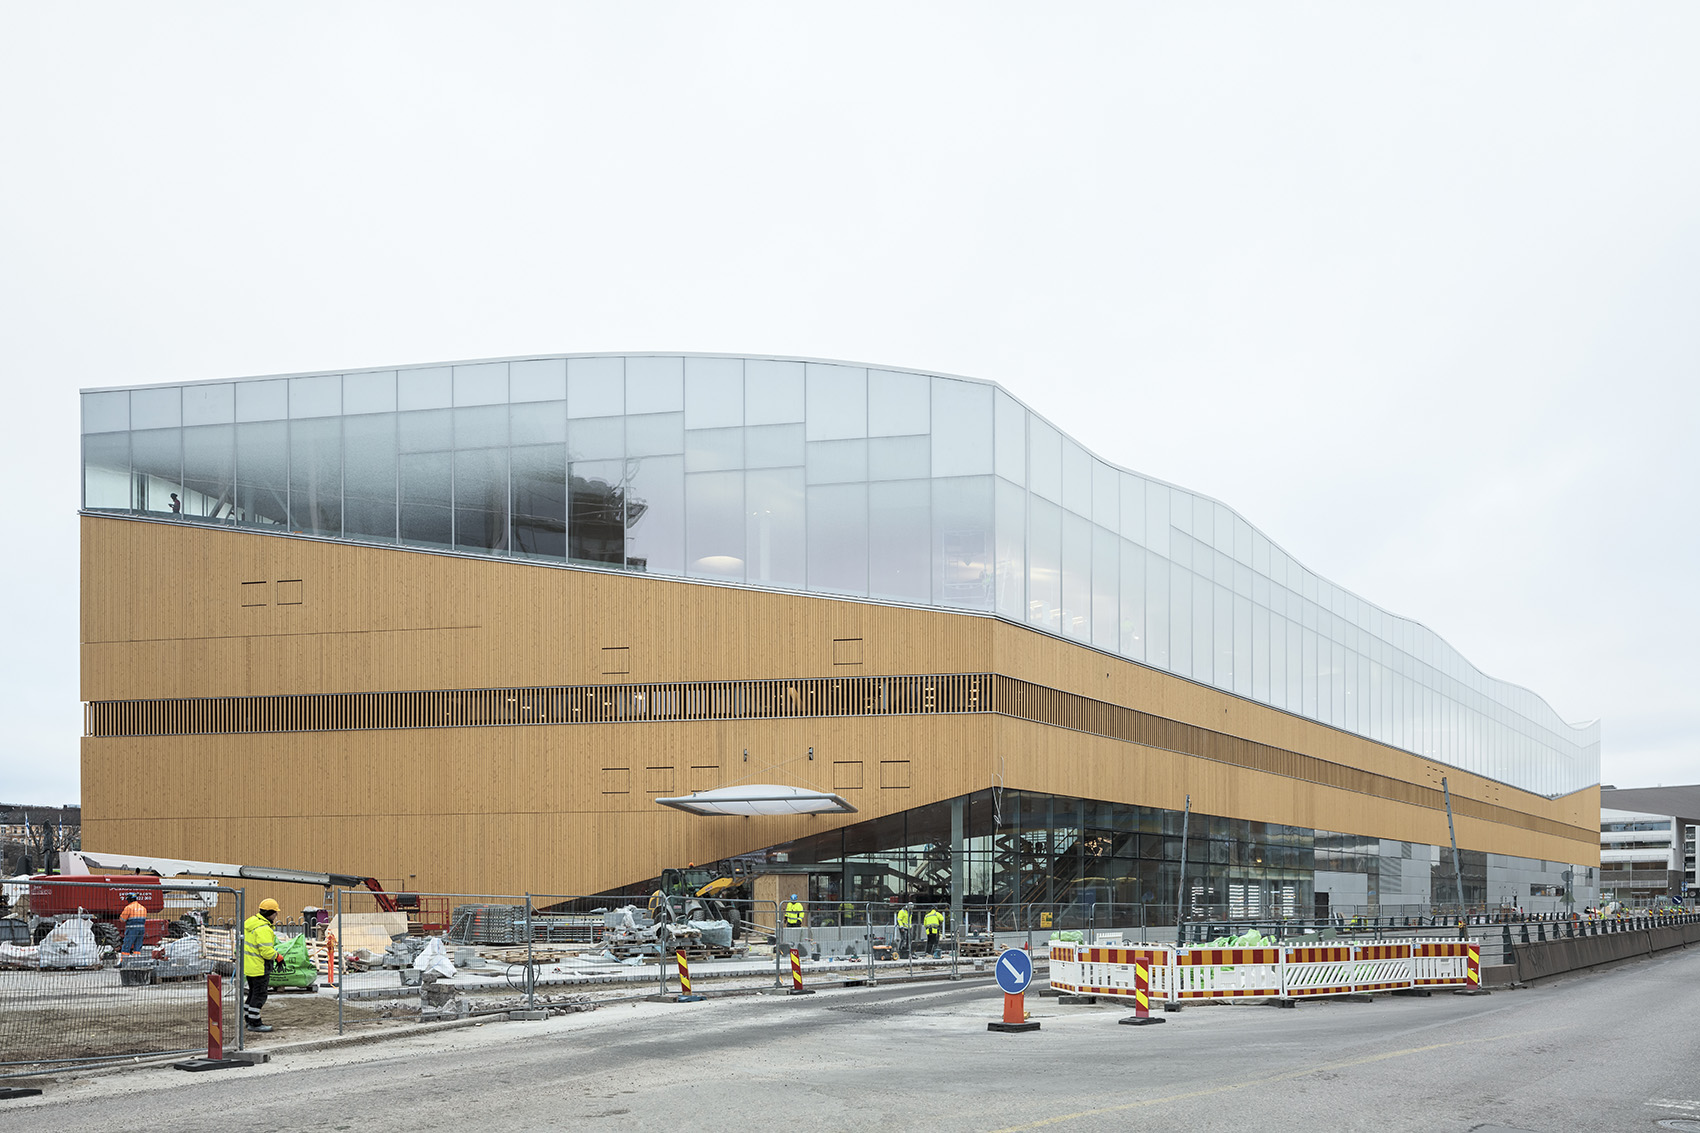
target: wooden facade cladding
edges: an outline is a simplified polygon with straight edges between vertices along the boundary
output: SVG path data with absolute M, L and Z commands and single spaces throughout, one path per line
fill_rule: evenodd
M 152 521 L 82 517 L 82 670 L 85 845 L 182 858 L 243 861 L 259 842 L 273 861 L 303 868 L 350 869 L 466 892 L 548 886 L 588 893 L 654 875 L 663 867 L 754 850 L 1003 783 L 1018 788 L 1179 810 L 1190 792 L 1194 811 L 1443 845 L 1447 833 L 1439 777 L 1447 774 L 1464 848 L 1582 863 L 1598 853 L 1598 788 L 1552 800 L 989 616 Z M 845 791 L 861 812 L 841 819 L 699 820 L 656 807 L 645 783 L 671 775 L 670 793 L 737 780 L 780 759 L 817 786 Z M 275 600 L 282 581 L 299 582 L 287 604 Z

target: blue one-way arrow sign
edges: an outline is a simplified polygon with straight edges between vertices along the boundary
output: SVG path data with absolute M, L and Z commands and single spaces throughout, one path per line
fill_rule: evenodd
M 1007 949 L 999 955 L 996 966 L 996 976 L 999 988 L 1007 994 L 1020 994 L 1029 986 L 1033 973 L 1032 961 L 1028 953 L 1020 949 Z

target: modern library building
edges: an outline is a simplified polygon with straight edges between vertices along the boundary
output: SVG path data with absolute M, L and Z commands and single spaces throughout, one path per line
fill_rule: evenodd
M 1483 674 L 1432 631 L 1322 579 L 1226 504 L 1118 466 L 1127 454 L 1090 452 L 994 383 L 906 370 L 774 357 L 627 354 L 547 357 L 91 390 L 82 393 L 83 846 L 102 851 L 355 873 L 418 892 L 594 894 L 636 890 L 667 868 L 751 854 L 800 877 L 812 899 L 1152 904 L 1236 917 L 1431 911 L 1484 904 L 1598 874 L 1599 725 L 1569 725 L 1535 692 Z

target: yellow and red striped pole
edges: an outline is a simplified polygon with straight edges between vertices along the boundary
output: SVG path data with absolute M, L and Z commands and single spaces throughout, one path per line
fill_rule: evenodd
M 1135 1014 L 1118 1021 L 1123 1024 L 1136 1025 L 1160 1024 L 1166 1021 L 1163 1017 L 1151 1017 L 1149 1010 L 1151 954 L 1144 952 L 1133 952 Z
M 687 997 L 692 995 L 687 956 L 684 948 L 677 948 L 676 955 L 681 997 Z
M 220 975 L 211 971 L 208 975 L 208 1023 L 208 1048 L 207 1059 L 212 1060 L 222 1060 L 224 1056 L 222 1041 L 222 981 Z
M 1467 980 L 1470 990 L 1480 990 L 1480 960 L 1479 945 L 1473 941 L 1468 945 Z
M 790 955 L 793 981 L 793 993 L 799 993 L 803 991 L 803 983 L 800 954 L 797 949 L 793 948 Z

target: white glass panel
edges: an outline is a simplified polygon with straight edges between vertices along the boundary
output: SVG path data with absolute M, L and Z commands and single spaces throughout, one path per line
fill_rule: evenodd
M 935 377 L 932 381 L 932 474 L 939 477 L 990 474 L 994 466 L 993 386 Z
M 82 394 L 82 430 L 85 434 L 124 431 L 129 429 L 130 391 L 113 391 Z
M 1171 669 L 1169 610 L 1171 595 L 1168 560 L 1152 551 L 1146 553 L 1146 661 L 1162 669 Z
M 1124 540 L 1120 542 L 1120 586 L 1118 651 L 1124 656 L 1137 661 L 1145 660 L 1146 641 L 1145 620 L 1145 551 L 1132 541 Z
M 505 447 L 457 451 L 454 460 L 455 545 L 461 549 L 490 552 L 506 551 L 509 526 L 507 503 L 509 494 L 508 473 L 508 453 Z M 505 406 L 495 408 L 505 417 Z
M 1013 483 L 1025 485 L 1027 461 L 1026 446 L 1027 410 L 1000 389 L 995 392 L 995 461 L 997 474 Z
M 926 478 L 930 475 L 931 442 L 927 436 L 905 436 L 901 437 L 879 437 L 868 440 L 868 477 L 873 480 L 892 480 Z
M 1094 645 L 1111 652 L 1119 651 L 1121 634 L 1120 615 L 1120 572 L 1119 557 L 1120 539 L 1111 531 L 1094 526 L 1092 530 L 1092 640 Z
M 684 414 L 680 412 L 631 415 L 626 417 L 626 455 L 631 457 L 681 454 L 684 450 Z
M 795 423 L 804 421 L 805 391 L 804 363 L 753 359 L 745 361 L 744 402 L 744 422 L 750 425 Z
M 183 513 L 202 518 L 226 518 L 234 500 L 235 430 L 232 424 L 186 427 L 183 432 L 184 456 L 184 474 Z M 393 467 L 390 490 L 393 510 Z M 393 517 L 390 531 L 393 537 Z
M 683 388 L 684 360 L 680 357 L 628 356 L 625 362 L 626 394 L 626 412 L 632 414 L 675 413 L 684 411 L 684 395 Z
M 741 580 L 745 577 L 744 540 L 744 473 L 739 471 L 690 474 L 686 475 L 686 570 L 689 575 Z
M 1266 704 L 1270 701 L 1271 669 L 1270 613 L 1264 606 L 1254 604 L 1252 608 L 1252 632 L 1250 656 L 1252 677 L 1251 697 Z
M 688 472 L 700 472 L 741 469 L 744 465 L 744 428 L 721 428 L 717 429 L 687 429 L 685 438 L 686 448 L 686 467 Z
M 596 417 L 598 418 L 572 419 L 568 421 L 568 437 L 569 459 L 573 461 L 608 459 L 618 459 L 624 456 L 624 419 L 619 417 Z M 570 416 L 572 403 L 569 399 L 568 407 Z
M 527 402 L 566 402 L 566 361 L 562 359 L 535 359 L 510 363 L 509 386 L 509 400 L 514 403 Z
M 931 484 L 925 480 L 878 482 L 868 487 L 868 589 L 872 597 L 920 603 L 929 602 L 931 595 Z
M 806 367 L 806 435 L 808 440 L 829 440 L 866 437 L 867 433 L 867 375 L 865 369 L 810 363 Z
M 802 589 L 807 581 L 807 540 L 804 478 L 801 468 L 776 468 L 748 472 L 746 479 L 746 551 L 749 581 L 766 585 Z M 768 428 L 796 429 L 799 448 L 802 443 L 800 426 L 773 426 Z
M 1062 547 L 1062 512 L 1057 505 L 1030 495 L 1028 503 L 1028 608 L 1027 621 L 1055 633 L 1061 633 L 1063 618 Z
M 344 469 L 344 536 L 392 543 L 397 537 L 397 414 L 392 412 L 350 416 L 343 419 Z
M 483 405 L 452 410 L 454 426 L 454 447 L 458 449 L 469 449 L 505 446 L 509 443 L 508 426 L 509 408 L 505 405 Z
M 899 436 L 928 433 L 930 426 L 930 379 L 923 375 L 871 369 L 868 373 L 868 435 L 876 437 Z
M 1179 675 L 1190 677 L 1194 676 L 1193 651 L 1193 578 L 1191 572 L 1175 565 L 1168 570 L 1169 594 L 1169 618 L 1170 670 Z
M 292 529 L 301 532 L 336 537 L 342 535 L 342 453 L 341 420 L 333 418 L 296 421 L 290 428 L 290 508 Z
M 199 425 L 226 424 L 234 421 L 234 384 L 212 384 L 183 387 L 182 396 L 183 423 L 190 426 Z
M 752 426 L 744 430 L 746 447 L 745 466 L 751 468 L 802 466 L 805 462 L 805 433 L 802 424 Z
M 737 426 L 744 423 L 743 417 L 745 397 L 744 382 L 744 360 L 740 358 L 705 358 L 691 357 L 684 360 L 685 385 L 684 390 L 687 427 L 693 429 Z
M 1033 492 L 1047 500 L 1057 503 L 1062 503 L 1062 438 L 1058 432 L 1039 418 L 1029 416 L 1029 486 Z
M 130 467 L 130 440 L 127 432 L 107 432 L 85 437 L 83 444 L 84 476 L 84 507 L 90 509 L 129 509 L 132 505 Z M 128 404 L 126 398 L 124 409 L 127 418 Z
M 994 585 L 994 483 L 991 477 L 941 479 L 933 481 L 933 600 L 940 605 L 986 610 L 993 609 Z M 1019 598 L 1015 606 L 1019 617 Z
M 399 370 L 397 374 L 397 407 L 402 410 L 423 410 L 452 407 L 452 370 L 448 367 L 429 367 Z M 244 391 L 239 385 L 238 394 L 238 419 L 242 421 L 242 410 Z
M 558 444 L 516 446 L 511 453 L 511 551 L 517 556 L 564 559 L 566 555 L 567 468 L 564 445 Z
M 1027 493 L 1016 485 L 998 477 L 995 486 L 996 520 L 996 611 L 1001 616 L 1022 621 L 1027 620 L 1026 591 L 1026 515 Z
M 674 456 L 629 457 L 626 463 L 627 481 L 624 494 L 626 533 L 626 565 L 632 569 L 656 574 L 679 575 L 685 573 L 684 556 L 685 530 L 684 457 Z M 682 421 L 682 413 L 660 415 Z
M 1097 525 L 1112 533 L 1118 532 L 1121 519 L 1120 489 L 1121 485 L 1121 472 L 1104 463 L 1092 460 L 1092 518 Z
M 517 402 L 509 407 L 509 425 L 511 442 L 516 445 L 541 444 L 563 444 L 566 438 L 566 405 L 564 400 Z
M 133 430 L 176 428 L 181 424 L 181 387 L 164 387 L 131 390 L 131 426 Z
M 808 588 L 812 591 L 866 595 L 868 586 L 868 489 L 866 484 L 811 485 L 807 490 L 808 528 Z
M 1146 481 L 1146 532 L 1144 542 L 1149 549 L 1160 555 L 1167 556 L 1170 550 L 1170 492 L 1167 486 L 1153 482 Z
M 508 381 L 508 365 L 504 363 L 484 363 L 453 367 L 453 398 L 455 407 L 503 404 L 509 400 Z
M 1092 458 L 1086 450 L 1071 440 L 1064 438 L 1062 444 L 1063 472 L 1063 502 L 1066 508 L 1078 515 L 1090 517 L 1093 511 L 1093 495 Z
M 808 482 L 812 484 L 867 481 L 867 440 L 842 440 L 838 441 L 810 441 L 807 445 L 807 464 Z
M 348 374 L 344 376 L 343 386 L 344 414 L 391 413 L 397 410 L 397 375 L 395 371 L 378 371 Z
M 567 396 L 569 418 L 589 418 L 619 415 L 625 411 L 624 385 L 624 357 L 593 357 L 589 358 L 572 358 L 567 360 L 568 395 Z
M 1239 696 L 1251 696 L 1254 682 L 1253 628 L 1252 602 L 1247 598 L 1236 595 L 1232 597 L 1233 621 L 1233 691 Z

